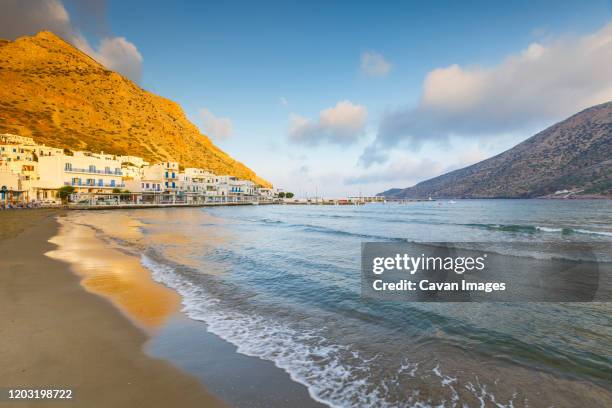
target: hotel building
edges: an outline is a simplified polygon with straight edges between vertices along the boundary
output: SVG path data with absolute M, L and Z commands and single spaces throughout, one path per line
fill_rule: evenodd
M 74 152 L 73 155 L 44 156 L 38 158 L 39 176 L 37 187 L 44 190 L 57 189 L 62 186 L 74 186 L 76 193 L 107 193 L 118 188 L 124 188 L 122 177 L 121 163 L 109 155 L 92 154 L 87 152 Z
M 218 183 L 218 177 L 212 173 L 200 168 L 186 168 L 184 173 L 180 173 L 179 188 L 183 191 L 190 193 L 197 193 L 209 196 L 214 196 L 218 195 L 218 191 L 217 187 Z

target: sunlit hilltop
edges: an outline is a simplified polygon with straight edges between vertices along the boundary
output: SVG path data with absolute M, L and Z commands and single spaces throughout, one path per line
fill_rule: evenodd
M 0 131 L 33 137 L 36 142 L 71 149 L 101 151 L 113 154 L 140 156 L 150 161 L 177 161 L 186 167 L 198 167 L 207 169 L 217 174 L 230 174 L 269 187 L 268 182 L 258 177 L 254 172 L 219 149 L 189 121 L 177 103 L 148 92 L 121 75 L 106 68 L 49 31 L 44 31 L 32 37 L 22 37 L 13 42 L 0 39 Z

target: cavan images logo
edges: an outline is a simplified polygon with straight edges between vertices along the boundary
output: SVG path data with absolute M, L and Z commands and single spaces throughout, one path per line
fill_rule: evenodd
M 552 247 L 547 243 L 426 243 L 393 243 L 376 242 L 362 244 L 362 296 L 383 300 L 427 302 L 571 302 L 612 301 L 611 283 L 612 265 L 609 261 L 599 261 L 597 254 L 603 254 L 606 260 L 612 259 L 607 248 L 596 244 L 575 243 Z

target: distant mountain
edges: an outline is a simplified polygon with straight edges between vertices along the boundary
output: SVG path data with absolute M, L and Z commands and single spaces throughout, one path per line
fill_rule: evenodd
M 528 198 L 548 195 L 563 190 L 582 190 L 582 194 L 612 194 L 612 101 L 583 110 L 563 121 L 552 126 L 508 150 L 498 155 L 478 163 L 419 183 L 412 187 L 401 189 L 392 189 L 379 194 L 394 198 Z
M 268 182 L 258 177 L 253 171 L 218 148 L 189 121 L 178 103 L 148 92 L 118 73 L 109 70 L 90 57 L 50 32 L 44 31 L 32 37 L 21 37 L 14 41 L 0 40 L 0 133 L 10 133 L 32 137 L 35 141 L 52 146 L 78 150 L 103 151 L 107 153 L 140 156 L 151 161 L 177 161 L 185 167 L 201 167 L 219 174 L 234 175 L 267 186 Z

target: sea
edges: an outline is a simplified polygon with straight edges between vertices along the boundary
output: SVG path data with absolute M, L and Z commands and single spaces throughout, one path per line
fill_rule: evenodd
M 299 205 L 273 205 L 83 212 L 70 214 L 72 221 L 94 228 L 105 240 L 140 259 L 156 281 L 181 294 L 184 318 L 235 348 L 235 353 L 267 361 L 286 373 L 292 381 L 304 385 L 311 400 L 332 407 L 612 407 L 612 302 L 564 303 L 516 302 L 498 303 L 429 303 L 395 302 L 361 297 L 360 251 L 362 242 L 484 242 L 503 249 L 506 242 L 556 243 L 554 256 L 563 257 L 563 244 L 592 243 L 612 249 L 612 200 L 458 200 L 335 206 Z M 600 262 L 612 262 L 611 251 L 601 251 L 595 255 Z M 515 254 L 526 257 L 543 255 L 535 252 Z M 250 406 L 247 400 L 233 405 Z

